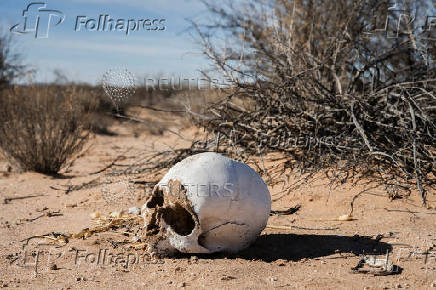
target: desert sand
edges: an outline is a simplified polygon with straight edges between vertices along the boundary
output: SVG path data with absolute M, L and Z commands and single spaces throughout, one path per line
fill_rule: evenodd
M 293 214 L 271 216 L 268 223 L 271 227 L 265 229 L 254 245 L 239 254 L 187 255 L 158 259 L 150 259 L 143 250 L 125 248 L 131 239 L 131 233 L 102 232 L 84 240 L 70 239 L 65 246 L 50 245 L 49 240 L 33 239 L 26 245 L 26 238 L 51 233 L 75 233 L 94 224 L 91 214 L 97 212 L 105 215 L 111 212 L 125 210 L 131 207 L 141 207 L 150 188 L 137 185 L 129 195 L 124 182 L 115 183 L 68 192 L 68 186 L 82 184 L 98 178 L 104 181 L 106 172 L 96 173 L 110 164 L 118 156 L 122 154 L 127 157 L 120 163 L 127 164 L 138 158 L 143 150 L 157 150 L 173 146 L 185 146 L 187 142 L 166 131 L 161 135 L 155 130 L 144 130 L 128 122 L 113 124 L 110 130 L 114 136 L 98 135 L 92 138 L 83 154 L 59 176 L 54 177 L 33 173 L 19 173 L 11 170 L 5 158 L 0 163 L 0 287 L 9 288 L 64 289 L 132 289 L 149 288 L 162 289 L 173 288 L 262 289 L 267 288 L 302 289 L 387 289 L 399 288 L 414 289 L 436 289 L 436 196 L 429 194 L 429 208 L 422 207 L 420 198 L 415 192 L 408 199 L 389 200 L 387 193 L 379 190 L 369 190 L 355 201 L 352 221 L 339 221 L 338 217 L 349 213 L 352 198 L 365 187 L 346 184 L 329 191 L 328 181 L 322 177 L 307 183 L 289 194 L 283 195 L 280 186 L 271 188 L 272 210 L 284 210 L 300 205 L 300 209 Z M 362 254 L 372 255 L 385 260 L 387 252 L 391 262 L 398 266 L 397 273 L 385 276 L 367 266 L 360 271 L 351 270 L 358 264 Z M 170 116 L 156 119 L 174 120 L 170 127 L 184 136 L 195 138 L 202 131 Z M 156 177 L 143 176 L 143 181 L 154 181 Z M 150 128 L 160 127 L 150 118 Z M 114 199 L 107 199 L 107 193 L 116 195 Z

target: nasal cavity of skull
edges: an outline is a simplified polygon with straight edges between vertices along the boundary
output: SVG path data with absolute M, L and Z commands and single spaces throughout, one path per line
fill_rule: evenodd
M 167 208 L 163 208 L 161 212 L 162 212 L 162 218 L 165 222 L 167 224 L 179 235 L 184 236 L 191 234 L 195 227 L 195 222 L 191 214 L 184 208 L 180 205 L 176 203 L 174 207 Z

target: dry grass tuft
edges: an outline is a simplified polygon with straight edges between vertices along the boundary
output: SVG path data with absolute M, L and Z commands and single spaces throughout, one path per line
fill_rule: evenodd
M 89 99 L 85 100 L 83 92 L 79 89 L 72 87 L 60 87 L 52 86 L 48 87 L 38 86 L 30 87 L 17 87 L 0 92 L 0 149 L 11 163 L 26 171 L 34 171 L 47 174 L 57 174 L 68 161 L 81 151 L 89 136 L 90 122 L 90 115 L 93 110 L 94 106 Z

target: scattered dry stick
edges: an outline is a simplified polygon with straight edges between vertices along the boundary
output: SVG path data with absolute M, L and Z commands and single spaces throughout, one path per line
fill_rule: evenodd
M 3 200 L 3 204 L 8 204 L 12 201 L 17 200 L 21 200 L 25 199 L 41 197 L 45 195 L 28 195 L 30 196 L 26 196 L 16 197 L 6 198 Z
M 336 230 L 340 229 L 338 227 L 332 228 L 309 228 L 297 226 L 283 226 L 271 225 L 267 225 L 266 227 L 271 229 L 286 230 L 300 229 L 303 230 L 309 230 L 318 231 L 316 230 L 323 231 L 329 231 Z
M 26 243 L 23 244 L 23 248 L 28 245 L 29 241 L 36 239 L 41 239 L 48 240 L 52 243 L 59 246 L 63 246 L 67 244 L 69 239 L 86 239 L 97 233 L 105 232 L 115 228 L 120 227 L 126 225 L 134 225 L 143 222 L 142 216 L 122 216 L 118 217 L 103 217 L 96 219 L 98 226 L 91 228 L 86 228 L 78 233 L 74 234 L 50 233 L 49 234 L 33 236 L 21 241 Z

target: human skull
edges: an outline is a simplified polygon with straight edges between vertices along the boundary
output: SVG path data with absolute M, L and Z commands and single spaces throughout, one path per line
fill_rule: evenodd
M 216 153 L 207 152 L 189 157 L 178 163 L 170 170 L 156 186 L 141 211 L 145 221 L 145 238 L 148 243 L 150 252 L 155 254 L 166 255 L 174 254 L 178 251 L 184 253 L 205 253 L 224 252 L 235 253 L 249 246 L 265 228 L 271 209 L 271 197 L 266 185 L 258 174 L 249 166 Z

